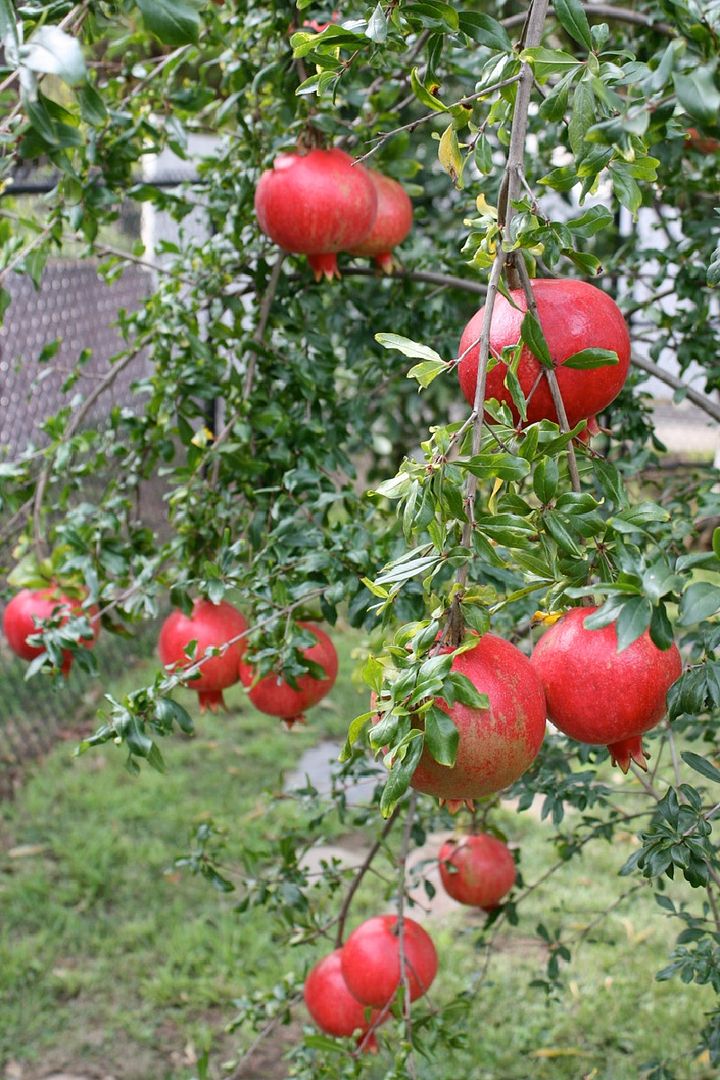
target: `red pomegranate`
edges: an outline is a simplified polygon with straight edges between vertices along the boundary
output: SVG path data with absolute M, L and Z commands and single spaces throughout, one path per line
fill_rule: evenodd
M 361 243 L 350 250 L 350 255 L 372 257 L 379 268 L 385 273 L 389 273 L 394 267 L 394 260 L 391 251 L 404 240 L 412 227 L 413 209 L 411 201 L 404 189 L 397 181 L 374 170 L 370 170 L 369 174 L 377 193 L 377 214 L 371 231 Z
M 253 705 L 261 712 L 282 718 L 290 729 L 294 723 L 304 721 L 303 711 L 315 705 L 330 692 L 335 682 L 338 670 L 338 657 L 331 639 L 318 625 L 309 623 L 299 623 L 298 625 L 315 636 L 317 644 L 302 651 L 305 658 L 320 665 L 326 673 L 322 680 L 308 674 L 296 678 L 297 690 L 278 675 L 269 675 L 261 679 L 249 691 L 248 696 Z M 239 677 L 245 687 L 251 687 L 255 676 L 255 670 L 241 660 L 239 667 Z
M 379 915 L 366 920 L 351 933 L 344 945 L 341 959 L 342 973 L 350 993 L 361 1003 L 383 1010 L 393 998 L 401 982 L 399 939 L 396 915 Z M 432 940 L 425 930 L 414 920 L 404 917 L 404 945 L 411 1000 L 415 1000 L 427 992 L 436 975 L 438 963 L 436 950 Z
M 161 661 L 165 667 L 173 670 L 192 666 L 184 650 L 191 641 L 197 641 L 195 660 L 200 661 L 209 647 L 220 647 L 247 631 L 248 625 L 242 614 L 232 605 L 224 600 L 215 605 L 205 598 L 194 602 L 192 614 L 188 616 L 176 610 L 163 622 L 158 643 L 158 650 Z M 198 670 L 199 678 L 189 678 L 187 686 L 198 693 L 201 712 L 207 709 L 214 712 L 225 707 L 222 691 L 239 681 L 238 666 L 246 647 L 245 637 L 231 644 L 222 654 L 208 658 Z
M 663 652 L 654 645 L 648 631 L 619 653 L 615 623 L 593 631 L 584 627 L 584 620 L 597 609 L 591 606 L 571 609 L 543 635 L 534 650 L 531 662 L 545 688 L 549 717 L 563 733 L 581 742 L 607 745 L 613 761 L 626 773 L 632 759 L 642 768 L 646 768 L 641 735 L 656 725 L 664 714 L 667 691 L 681 674 L 682 660 L 675 644 Z
M 377 1043 L 374 1034 L 367 1036 L 369 1029 L 377 1025 L 380 1015 L 376 1010 L 372 1012 L 351 995 L 342 973 L 342 949 L 336 949 L 317 963 L 307 976 L 304 986 L 304 998 L 306 1006 L 314 1022 L 323 1032 L 338 1037 L 349 1037 L 356 1033 L 360 1034 L 359 1042 L 364 1051 L 377 1050 Z
M 23 589 L 8 603 L 3 615 L 3 629 L 11 650 L 22 659 L 31 660 L 45 652 L 42 647 L 29 644 L 27 638 L 38 633 L 37 621 L 48 620 L 55 613 L 62 614 L 62 625 L 66 624 L 71 616 L 87 615 L 90 621 L 93 636 L 79 641 L 84 648 L 93 649 L 100 633 L 99 610 L 94 606 L 89 612 L 82 609 L 82 599 L 71 599 L 55 585 L 36 590 Z M 74 657 L 70 650 L 64 650 L 61 668 L 62 675 L 67 676 L 72 666 Z
M 318 280 L 324 275 L 328 280 L 339 275 L 335 253 L 353 248 L 362 242 L 371 230 L 377 210 L 377 194 L 367 170 L 361 165 L 354 166 L 352 158 L 340 149 L 314 149 L 306 154 L 288 153 L 276 157 L 272 168 L 261 176 L 255 195 L 255 210 L 262 231 L 283 249 L 292 253 L 306 254 Z
M 587 426 L 578 436 L 579 441 L 588 446 L 593 438 L 603 433 L 603 431 L 598 422 L 596 416 L 590 416 L 587 421 Z
M 627 327 L 621 311 L 609 296 L 592 285 L 573 279 L 540 279 L 532 282 L 540 320 L 557 374 L 559 385 L 570 426 L 603 410 L 617 396 L 627 377 L 630 359 L 630 342 Z M 527 306 L 523 290 L 513 290 L 510 294 L 517 308 L 499 294 L 494 306 L 490 340 L 491 354 L 499 358 L 504 347 L 517 345 L 521 337 L 521 327 Z M 535 387 L 527 407 L 528 423 L 548 419 L 557 422 L 557 416 L 546 378 L 534 383 L 544 368 L 525 346 L 522 351 L 518 371 L 519 381 L 526 398 Z M 482 307 L 467 325 L 460 341 L 459 380 L 466 399 L 473 405 L 476 386 L 480 334 L 484 312 Z M 584 370 L 563 367 L 563 362 L 573 354 L 589 348 L 601 348 L 616 351 L 619 364 Z M 510 393 L 504 384 L 507 369 L 501 360 L 487 375 L 486 396 L 507 403 L 518 418 Z
M 465 804 L 472 809 L 473 800 L 506 788 L 523 774 L 538 754 L 545 732 L 546 707 L 542 687 L 528 659 L 512 644 L 489 632 L 478 639 L 476 647 L 454 657 L 452 670 L 465 675 L 481 693 L 488 694 L 490 708 L 482 711 L 460 703 L 449 706 L 440 699 L 437 705 L 451 717 L 460 734 L 455 766 L 439 765 L 425 748 L 413 776 L 412 786 L 419 791 L 436 796 L 453 814 Z
M 720 142 L 717 138 L 705 136 L 696 128 L 693 127 L 688 129 L 685 137 L 685 145 L 689 148 L 706 155 L 713 155 L 717 153 L 720 148 Z
M 445 842 L 439 852 L 439 868 L 443 887 L 452 898 L 463 904 L 479 907 L 489 912 L 498 906 L 502 899 L 513 887 L 516 877 L 516 868 L 511 852 L 503 842 L 489 834 L 475 834 L 466 836 L 459 840 L 452 839 Z

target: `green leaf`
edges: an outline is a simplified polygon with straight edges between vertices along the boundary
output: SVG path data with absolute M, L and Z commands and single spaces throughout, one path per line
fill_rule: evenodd
M 526 48 L 520 55 L 520 60 L 531 63 L 537 77 L 541 80 L 552 74 L 565 74 L 572 69 L 578 69 L 582 63 L 577 58 L 563 51 L 550 49 L 543 47 Z
M 616 622 L 617 640 L 617 652 L 621 652 L 634 643 L 648 628 L 651 620 L 652 610 L 650 603 L 643 597 L 632 596 L 623 602 Z
M 425 745 L 434 759 L 440 764 L 450 767 L 454 766 L 456 758 L 459 739 L 459 732 L 449 715 L 433 704 L 424 716 L 425 732 Z
M 446 106 L 436 97 L 429 91 L 419 76 L 417 68 L 413 68 L 410 77 L 412 90 L 419 101 L 427 107 L 434 111 L 443 112 L 447 111 Z
M 554 511 L 547 511 L 542 515 L 548 532 L 561 550 L 577 558 L 583 558 L 583 551 L 570 527 L 567 517 Z
M 440 359 L 438 360 L 429 360 L 423 361 L 410 369 L 407 374 L 406 378 L 416 379 L 422 388 L 429 386 L 435 378 L 450 367 L 452 365 Z
M 459 27 L 461 31 L 477 43 L 495 51 L 512 52 L 512 42 L 504 27 L 492 17 L 484 13 L 465 11 L 460 11 L 459 16 Z
M 547 505 L 555 498 L 559 481 L 559 468 L 557 459 L 546 457 L 541 459 L 535 469 L 533 480 L 533 489 L 536 495 L 543 505 Z
M 160 41 L 168 45 L 177 46 L 198 42 L 201 25 L 200 13 L 194 0 L 136 0 L 148 30 L 157 36 Z
M 392 766 L 382 793 L 380 803 L 380 810 L 383 817 L 388 818 L 393 811 L 399 800 L 406 792 L 423 751 L 424 743 L 424 734 L 418 730 L 414 730 L 411 734 L 412 740 L 407 747 L 403 759 L 396 758 Z
M 590 51 L 594 48 L 589 23 L 584 10 L 579 0 L 553 0 L 553 5 L 557 18 L 563 27 L 575 41 L 584 46 Z
M 673 75 L 673 81 L 678 99 L 683 108 L 692 118 L 697 120 L 701 123 L 713 125 L 717 124 L 720 107 L 720 92 L 715 83 L 715 73 L 714 66 L 699 67 L 687 74 L 677 73 Z
M 448 681 L 452 684 L 455 701 L 477 710 L 487 710 L 490 706 L 488 695 L 479 691 L 470 679 L 459 671 L 452 671 L 448 677 Z
M 548 346 L 541 325 L 531 312 L 527 311 L 523 319 L 521 330 L 521 336 L 523 341 L 543 366 L 552 369 L 553 365 Z
M 678 623 L 683 626 L 687 626 L 699 623 L 720 612 L 720 588 L 707 582 L 697 582 L 690 585 L 683 594 L 681 599 Z
M 365 729 L 368 721 L 374 714 L 371 712 L 366 712 L 354 718 L 349 727 L 344 746 L 338 758 L 339 762 L 344 762 L 350 759 L 352 755 L 352 748 L 355 743 L 360 737 Z
M 507 481 L 520 480 L 527 476 L 530 470 L 529 462 L 521 457 L 516 457 L 508 453 L 483 453 L 472 457 L 466 460 L 458 460 L 452 463 L 457 467 L 468 471 L 480 479 L 498 478 Z
M 619 202 L 635 216 L 642 203 L 642 193 L 636 181 L 630 174 L 626 165 L 614 163 L 610 166 L 610 171 L 614 192 Z
M 429 347 L 405 337 L 393 334 L 379 333 L 375 335 L 375 340 L 385 348 L 400 351 L 403 355 L 428 361 L 439 362 L 445 365 L 445 363 L 437 352 Z
M 699 755 L 689 751 L 681 752 L 682 760 L 694 770 L 706 778 L 716 783 L 720 783 L 720 770 L 713 765 L 704 758 Z
M 584 79 L 578 83 L 573 94 L 571 117 L 568 130 L 569 141 L 576 160 L 584 159 L 587 147 L 585 138 L 588 131 L 596 121 L 595 107 L 595 97 L 589 83 Z
M 84 58 L 79 42 L 58 27 L 45 25 L 36 30 L 27 44 L 20 47 L 20 56 L 24 65 L 32 71 L 56 75 L 71 86 L 83 81 L 86 77 L 86 70 Z
M 77 90 L 77 95 L 80 106 L 83 119 L 92 126 L 98 126 L 102 125 L 107 117 L 107 111 L 103 99 L 94 88 L 88 82 Z
M 368 23 L 366 34 L 368 38 L 377 44 L 382 44 L 386 41 L 388 29 L 386 16 L 385 16 L 382 5 L 378 3 Z
M 0 41 L 6 39 L 8 36 L 12 38 L 14 45 L 17 46 L 19 42 L 17 28 L 16 18 L 12 0 L 0 0 Z
M 613 215 L 607 207 L 601 206 L 592 206 L 576 217 L 570 219 L 564 224 L 574 233 L 584 238 L 589 238 L 599 232 L 613 225 Z
M 486 136 L 482 133 L 476 140 L 474 150 L 474 158 L 476 166 L 480 172 L 487 175 L 492 172 L 493 164 L 492 148 Z
M 589 370 L 616 365 L 620 362 L 618 355 L 615 351 L 602 348 L 587 348 L 573 354 L 564 361 L 561 366 L 581 370 Z

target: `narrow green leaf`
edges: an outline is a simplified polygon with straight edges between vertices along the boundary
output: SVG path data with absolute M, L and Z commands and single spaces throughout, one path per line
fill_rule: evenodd
M 5 40 L 8 36 L 12 38 L 14 46 L 17 46 L 19 42 L 17 30 L 16 16 L 13 5 L 12 0 L 0 0 L 0 40 Z
M 384 333 L 375 334 L 375 340 L 385 348 L 399 351 L 406 356 L 423 360 L 445 363 L 436 351 L 425 345 L 399 335 Z
M 579 0 L 553 0 L 553 5 L 557 18 L 563 27 L 575 41 L 584 46 L 591 52 L 593 48 L 593 42 L 588 20 L 584 10 Z
M 191 0 L 136 0 L 148 30 L 157 36 L 162 43 L 174 46 L 197 43 L 201 26 L 201 19 L 197 4 Z
M 422 389 L 430 385 L 435 378 L 447 369 L 451 365 L 441 359 L 439 360 L 429 360 L 423 361 L 410 369 L 407 374 L 406 378 L 416 379 Z
M 602 348 L 587 348 L 573 354 L 564 361 L 561 366 L 579 370 L 589 370 L 616 365 L 620 362 L 618 355 L 615 351 Z
M 521 330 L 522 340 L 543 366 L 549 368 L 553 367 L 548 345 L 543 332 L 541 325 L 531 312 L 527 311 L 523 319 Z
M 424 714 L 425 734 L 425 744 L 431 755 L 439 764 L 451 767 L 455 764 L 459 739 L 459 732 L 449 715 L 434 705 Z
M 505 28 L 497 21 L 489 15 L 480 12 L 463 11 L 459 12 L 459 27 L 461 31 L 477 43 L 495 51 L 512 52 L 512 42 Z
M 706 778 L 716 783 L 720 783 L 720 770 L 713 765 L 704 758 L 693 752 L 686 751 L 681 753 L 681 757 L 689 767 Z
M 459 671 L 454 671 L 449 675 L 449 680 L 452 685 L 455 701 L 477 710 L 485 710 L 489 708 L 489 699 L 487 694 L 479 691 L 470 679 Z
M 368 23 L 366 34 L 368 38 L 377 44 L 382 44 L 386 41 L 388 29 L 386 16 L 385 16 L 382 5 L 378 3 Z
M 681 599 L 679 617 L 678 621 L 680 625 L 687 626 L 699 623 L 720 612 L 720 588 L 707 582 L 697 582 L 690 585 L 684 592 Z

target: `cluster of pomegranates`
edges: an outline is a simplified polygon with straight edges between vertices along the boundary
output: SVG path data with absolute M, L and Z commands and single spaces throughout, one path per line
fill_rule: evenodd
M 376 1049 L 375 1030 L 387 1017 L 402 980 L 399 922 L 395 915 L 378 915 L 366 920 L 350 934 L 344 945 L 323 958 L 310 971 L 304 984 L 304 999 L 310 1015 L 321 1030 L 337 1037 L 347 1037 L 357 1034 L 360 1047 L 366 1052 Z M 405 972 L 411 1001 L 416 1000 L 427 992 L 437 973 L 438 961 L 434 943 L 426 931 L 413 919 L 404 916 L 402 929 Z
M 316 704 L 333 688 L 338 669 L 337 654 L 330 638 L 318 625 L 300 622 L 301 627 L 315 638 L 315 644 L 303 650 L 304 658 L 320 666 L 324 673 L 321 678 L 308 673 L 297 678 L 294 686 L 278 676 L 271 674 L 258 679 L 254 667 L 244 661 L 248 623 L 238 609 L 224 600 L 217 604 L 201 598 L 194 603 L 191 615 L 176 610 L 163 622 L 157 648 L 163 665 L 173 671 L 194 667 L 186 652 L 193 641 L 195 663 L 201 661 L 188 683 L 189 688 L 197 692 L 201 711 L 224 708 L 223 691 L 239 681 L 247 688 L 250 700 L 259 711 L 282 718 L 289 727 L 303 719 L 304 711 Z M 92 635 L 79 641 L 85 648 L 93 648 L 100 631 L 99 611 L 94 607 L 84 613 L 81 600 L 69 598 L 57 585 L 41 589 L 23 589 L 6 606 L 3 616 L 3 630 L 11 650 L 22 659 L 31 660 L 46 651 L 41 644 L 31 644 L 29 639 L 36 635 L 42 636 L 42 623 L 52 617 L 60 619 L 60 626 L 65 625 L 71 616 L 88 614 Z M 72 651 L 63 652 L 62 674 L 68 676 L 73 660 Z M 205 658 L 209 649 L 218 649 L 218 653 Z
M 398 182 L 374 170 L 365 169 L 341 149 L 315 149 L 302 153 L 285 153 L 276 158 L 271 169 L 261 176 L 255 195 L 255 211 L 262 231 L 287 252 L 306 255 L 317 279 L 340 277 L 336 253 L 345 252 L 353 255 L 373 258 L 380 269 L 387 273 L 393 266 L 392 249 L 406 237 L 412 225 L 412 205 L 406 192 Z

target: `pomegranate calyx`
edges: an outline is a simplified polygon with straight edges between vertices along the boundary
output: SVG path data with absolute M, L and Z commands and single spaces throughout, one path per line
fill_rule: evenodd
M 391 252 L 386 252 L 374 256 L 374 261 L 380 273 L 386 275 L 392 274 L 394 270 L 398 268 L 399 264 Z
M 202 690 L 198 692 L 199 705 L 201 712 L 209 711 L 216 714 L 219 710 L 228 711 L 224 699 L 222 690 Z
M 641 736 L 637 735 L 608 745 L 607 749 L 610 753 L 612 764 L 618 766 L 625 775 L 628 771 L 632 760 L 644 771 L 648 771 L 647 758 L 644 752 Z
M 299 713 L 293 716 L 283 718 L 283 722 L 288 730 L 291 730 L 295 724 L 307 724 L 307 720 L 304 713 Z
M 450 814 L 453 815 L 457 814 L 463 807 L 465 807 L 472 812 L 475 808 L 474 800 L 470 799 L 445 799 L 439 798 L 439 805 L 445 807 Z
M 315 279 L 318 283 L 324 279 L 328 281 L 342 278 L 337 263 L 337 257 L 335 253 L 325 253 L 323 254 L 312 254 L 307 256 L 308 262 L 313 270 Z

